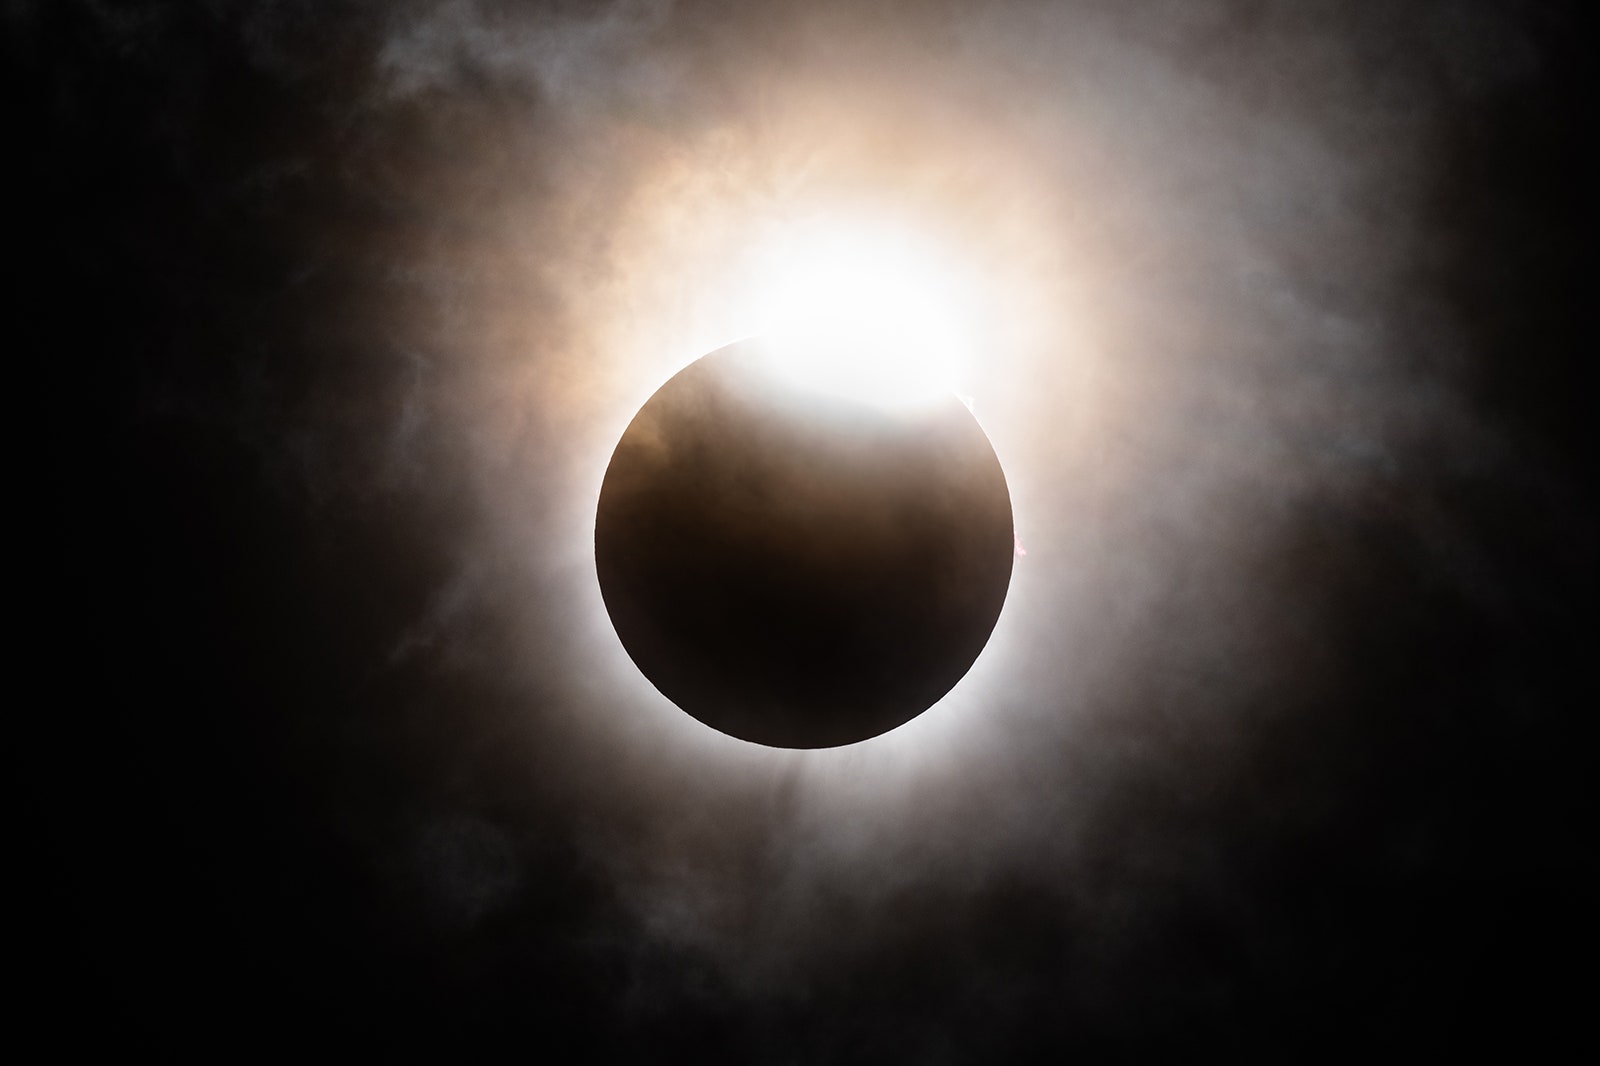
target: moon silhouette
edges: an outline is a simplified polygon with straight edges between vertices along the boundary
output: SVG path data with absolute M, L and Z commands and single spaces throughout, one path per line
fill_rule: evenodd
M 742 341 L 706 355 L 670 379 L 644 404 L 617 444 L 600 491 L 595 534 L 596 565 L 602 596 L 618 636 L 638 668 L 669 700 L 701 722 L 736 738 L 782 748 L 821 748 L 858 742 L 898 727 L 937 702 L 968 671 L 992 633 L 1009 585 L 1015 548 L 1009 493 L 995 452 L 970 410 L 953 394 L 931 403 L 896 410 L 810 391 L 767 372 L 761 341 Z

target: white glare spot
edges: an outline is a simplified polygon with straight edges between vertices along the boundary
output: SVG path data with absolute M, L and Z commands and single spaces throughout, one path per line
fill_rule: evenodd
M 940 256 L 940 249 L 910 234 L 882 227 L 832 223 L 790 231 L 774 239 L 759 260 L 759 330 L 768 340 L 776 370 L 800 386 L 889 407 L 914 404 L 949 396 L 963 376 L 974 333 L 973 288 L 954 263 Z

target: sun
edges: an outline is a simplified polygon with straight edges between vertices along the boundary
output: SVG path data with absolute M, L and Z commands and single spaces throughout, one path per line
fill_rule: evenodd
M 923 234 L 888 224 L 839 217 L 790 226 L 772 235 L 755 257 L 753 285 L 758 335 L 766 341 L 774 371 L 799 387 L 890 408 L 933 402 L 959 391 L 969 367 L 976 321 L 975 287 L 956 257 Z

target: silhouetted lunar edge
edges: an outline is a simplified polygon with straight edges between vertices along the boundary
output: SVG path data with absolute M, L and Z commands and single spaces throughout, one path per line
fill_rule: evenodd
M 623 645 L 640 670 L 665 696 L 699 721 L 734 737 L 777 747 L 820 748 L 859 742 L 902 725 L 936 702 L 968 671 L 993 631 L 1009 586 L 1014 550 L 1010 500 L 1000 462 L 971 412 L 953 395 L 930 405 L 893 411 L 793 388 L 766 372 L 759 341 L 742 341 L 702 357 L 666 382 L 637 413 L 614 452 L 600 492 L 595 531 L 596 566 L 604 603 Z

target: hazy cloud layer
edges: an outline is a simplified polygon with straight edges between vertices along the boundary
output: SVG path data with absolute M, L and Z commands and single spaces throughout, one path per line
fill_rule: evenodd
M 557 950 L 643 1028 L 675 1012 L 754 1011 L 746 1051 L 764 1061 L 829 1061 L 861 1033 L 845 1020 L 789 1046 L 773 1034 L 835 983 L 897 982 L 942 952 L 968 960 L 932 993 L 957 1023 L 993 1018 L 996 1032 L 942 1051 L 927 1020 L 885 1005 L 882 1038 L 939 1062 L 1004 1053 L 1055 996 L 1086 1026 L 1138 1001 L 1197 1018 L 1331 945 L 1315 908 L 1374 906 L 1381 928 L 1461 869 L 1460 800 L 1498 733 L 1550 727 L 1571 590 L 1588 580 L 1592 523 L 1564 437 L 1568 408 L 1533 414 L 1563 370 L 1504 369 L 1535 314 L 1563 312 L 1560 227 L 1539 205 L 1570 193 L 1516 187 L 1509 207 L 1479 194 L 1472 167 L 1510 166 L 1520 105 L 1558 74 L 1560 18 L 1522 5 L 1270 3 L 529 4 L 420 3 L 84 6 L 68 19 L 84 52 L 144 80 L 136 192 L 192 228 L 125 229 L 165 313 L 127 377 L 128 424 L 180 427 L 240 460 L 298 544 L 278 634 L 309 678 L 272 757 L 312 767 L 289 788 L 372 883 L 377 927 L 403 929 L 442 957 L 497 936 L 507 957 Z M 738 290 L 753 233 L 841 205 L 925 222 L 993 285 L 995 318 L 969 387 L 1009 479 L 1024 556 L 990 649 L 945 702 L 896 733 L 836 752 L 772 752 L 708 733 L 670 706 L 633 670 L 603 615 L 590 558 L 595 497 L 609 452 L 638 405 L 684 362 L 742 333 Z M 61 66 L 52 83 L 65 142 L 92 144 L 95 61 Z M 25 37 L 48 20 L 25 6 L 10 15 Z M 1138 991 L 1162 959 L 1172 966 L 1146 1001 Z

